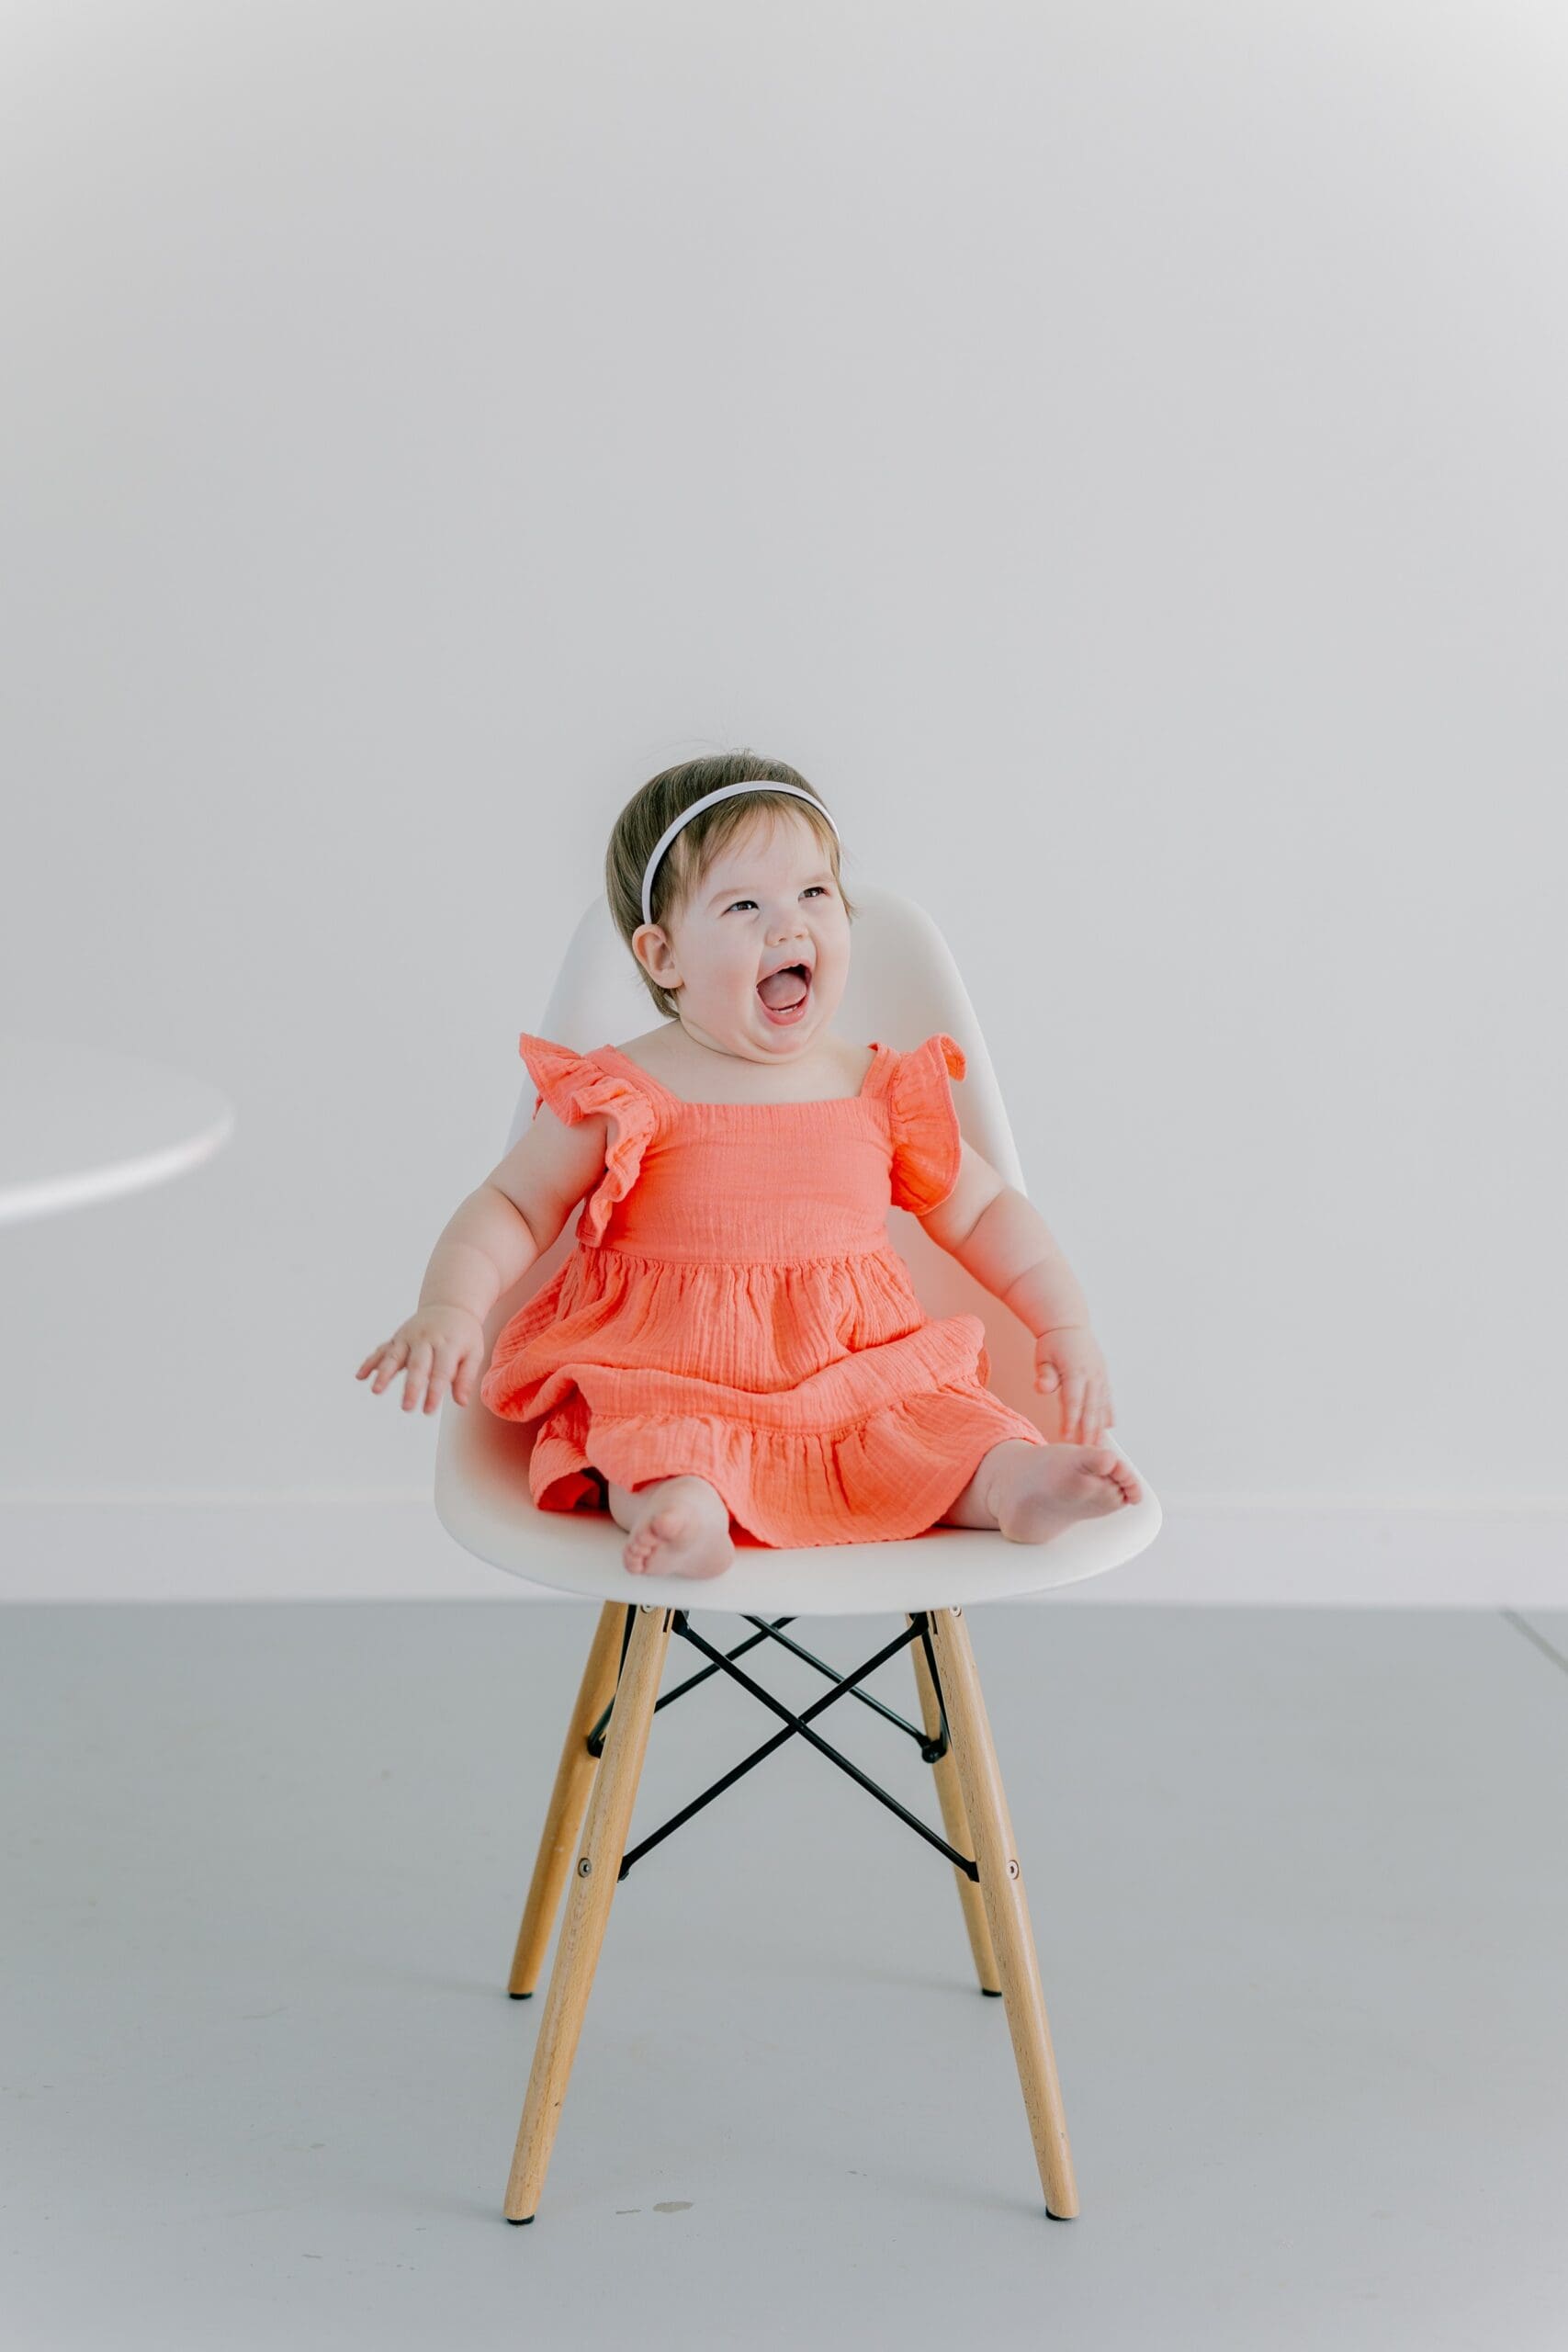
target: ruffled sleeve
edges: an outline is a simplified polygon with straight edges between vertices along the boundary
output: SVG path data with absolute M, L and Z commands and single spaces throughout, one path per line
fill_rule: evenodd
M 575 1124 L 591 1115 L 604 1114 L 611 1121 L 604 1174 L 588 1198 L 576 1229 L 577 1239 L 598 1243 L 615 1204 L 626 1196 L 637 1178 L 644 1152 L 657 1126 L 657 1114 L 649 1097 L 630 1081 L 572 1050 L 542 1037 L 522 1033 L 519 1038 L 519 1051 L 538 1089 L 533 1113 L 543 1100 L 564 1123 Z
M 892 1204 L 923 1217 L 951 1194 L 961 1170 L 962 1137 L 949 1078 L 964 1079 L 967 1057 L 951 1036 L 938 1032 L 896 1061 L 887 1088 L 893 1148 Z

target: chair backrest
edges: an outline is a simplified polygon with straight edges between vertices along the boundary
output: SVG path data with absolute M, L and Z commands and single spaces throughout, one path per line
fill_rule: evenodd
M 865 1044 L 874 1039 L 908 1051 L 939 1030 L 952 1035 L 966 1055 L 966 1075 L 953 1090 L 964 1136 L 1009 1184 L 1026 1192 L 1010 1126 L 985 1038 L 953 955 L 933 919 L 915 902 L 894 891 L 856 884 L 850 978 L 834 1024 L 839 1033 Z M 640 1034 L 655 1024 L 654 1009 L 601 894 L 584 910 L 570 943 L 539 1023 L 518 1024 L 581 1052 Z M 1058 1433 L 1055 1403 L 1033 1387 L 1033 1341 L 1024 1324 L 929 1238 L 912 1214 L 889 1206 L 889 1235 L 908 1266 L 917 1296 L 933 1317 L 972 1312 L 985 1322 L 991 1388 L 1054 1439 Z M 486 1324 L 487 1359 L 501 1329 L 550 1277 L 575 1244 L 576 1209 L 555 1242 L 497 1304 Z M 531 1124 L 536 1088 L 525 1067 L 504 1148 L 510 1150 Z

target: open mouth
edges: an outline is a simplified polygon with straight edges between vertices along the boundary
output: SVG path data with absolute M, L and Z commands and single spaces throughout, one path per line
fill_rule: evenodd
M 785 967 L 770 976 L 758 985 L 757 993 L 766 1018 L 774 1025 L 790 1025 L 802 1018 L 809 999 L 811 976 L 806 965 Z

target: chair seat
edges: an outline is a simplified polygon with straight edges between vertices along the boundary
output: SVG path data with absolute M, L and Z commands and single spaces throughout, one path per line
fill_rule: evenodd
M 935 1527 L 906 1540 L 796 1548 L 738 1545 L 731 1567 L 711 1580 L 630 1576 L 620 1564 L 626 1533 L 605 1511 L 539 1511 L 526 1478 L 536 1427 L 495 1415 L 478 1398 L 461 1408 L 448 1395 L 442 1404 L 434 1498 L 439 1521 L 463 1548 L 521 1581 L 528 1598 L 596 1600 L 763 1614 L 847 1614 L 919 1611 L 1032 1597 L 1122 1566 L 1152 1543 L 1161 1525 L 1160 1504 L 1140 1472 L 1141 1501 L 1076 1524 L 1044 1545 L 1014 1544 L 995 1531 Z M 840 1013 L 843 1035 L 914 1042 L 936 1030 L 951 1033 L 969 1060 L 960 1109 L 964 1133 L 1009 1184 L 1023 1191 L 1023 1174 L 986 1042 L 949 949 L 930 915 L 898 893 L 860 885 L 854 966 Z M 929 1315 L 976 1314 L 985 1328 L 991 1388 L 1050 1438 L 1061 1424 L 1033 1385 L 1032 1340 L 1024 1325 L 924 1232 L 915 1216 L 893 1207 L 889 1230 Z M 648 1007 L 601 894 L 582 910 L 536 1034 L 588 1049 L 646 1025 Z M 487 1317 L 485 1362 L 509 1318 L 550 1278 L 575 1245 L 575 1216 Z M 525 1133 L 535 1111 L 535 1080 L 522 1076 L 506 1148 Z
M 1012 1544 L 995 1531 L 936 1527 L 910 1539 L 791 1549 L 738 1545 L 732 1564 L 720 1577 L 705 1579 L 630 1575 L 620 1563 L 626 1532 L 604 1511 L 543 1512 L 533 1503 L 526 1478 L 535 1427 L 505 1421 L 478 1401 L 460 1408 L 449 1398 L 442 1405 L 434 1501 L 441 1524 L 464 1549 L 523 1582 L 527 1598 L 595 1600 L 760 1614 L 835 1615 L 928 1610 L 1035 1597 L 1122 1566 L 1152 1542 L 1162 1521 L 1159 1503 L 1140 1476 L 1144 1498 L 1099 1518 L 1079 1521 L 1043 1545 Z

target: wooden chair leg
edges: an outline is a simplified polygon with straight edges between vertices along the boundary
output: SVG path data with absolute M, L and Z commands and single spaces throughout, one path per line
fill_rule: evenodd
M 624 1853 L 671 1632 L 673 1610 L 643 1603 L 637 1609 L 602 1757 L 592 1785 L 581 1845 L 567 1899 L 503 2205 L 505 2219 L 521 2223 L 535 2219 Z
M 980 1887 L 976 1880 L 954 1865 L 953 1871 L 977 1979 L 982 1992 L 999 1997 L 1001 1986 Z M 953 1749 L 951 1744 L 931 1766 L 946 1838 L 951 1845 L 966 1853 L 974 1852 Z M 918 1638 L 909 1645 L 921 1717 L 928 1736 L 934 1742 L 941 1737 L 942 1712 L 922 1642 Z
M 960 1608 L 930 1611 L 933 1652 L 944 1698 L 963 1795 L 1023 2097 L 1048 2213 L 1055 2219 L 1075 2218 L 1080 2209 L 1021 1864 L 966 1624 Z
M 562 1748 L 514 1948 L 506 1988 L 513 1998 L 528 1998 L 536 1989 L 598 1763 L 586 1746 L 587 1736 L 615 1691 L 625 1620 L 625 1606 L 608 1600 L 603 1606 L 585 1664 Z

